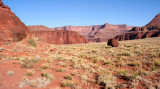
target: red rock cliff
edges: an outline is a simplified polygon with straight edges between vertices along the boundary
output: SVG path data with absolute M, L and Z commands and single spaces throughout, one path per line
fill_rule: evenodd
M 52 29 L 42 25 L 37 25 L 35 26 L 27 26 L 30 32 L 35 31 L 54 31 Z
M 23 22 L 21 22 L 19 18 L 12 12 L 11 12 L 9 7 L 4 5 L 2 1 L 0 0 L 0 44 L 7 42 L 15 42 L 19 41 L 23 39 L 27 36 L 28 32 L 28 29 Z
M 103 25 L 87 26 L 68 26 L 53 28 L 53 30 L 64 30 L 75 31 L 79 33 L 79 34 L 84 36 L 88 41 L 93 42 L 99 42 L 106 41 L 111 38 L 112 38 L 117 35 L 119 35 L 123 33 L 132 29 L 132 27 L 131 26 L 123 25 L 112 25 L 107 23 Z
M 116 36 L 115 38 L 119 40 L 124 40 L 139 39 L 145 38 L 156 37 L 160 37 L 160 14 L 156 15 L 154 19 L 148 24 L 143 27 L 134 27 L 133 29 L 126 33 L 121 35 Z
M 72 31 L 33 31 L 32 34 L 37 37 L 41 39 L 43 39 L 41 40 L 51 44 L 74 44 L 87 43 L 87 40 L 85 39 L 86 38 L 80 35 L 76 32 Z

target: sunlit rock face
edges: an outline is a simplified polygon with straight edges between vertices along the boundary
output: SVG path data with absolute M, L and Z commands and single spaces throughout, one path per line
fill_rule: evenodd
M 56 45 L 63 44 L 78 44 L 85 43 L 89 42 L 85 39 L 86 38 L 82 36 L 77 33 L 78 32 L 70 31 L 59 30 L 57 31 L 33 31 L 32 34 L 38 38 L 39 38 L 43 41 L 51 44 L 58 44 Z
M 28 29 L 22 21 L 21 23 L 21 20 L 11 11 L 9 7 L 4 5 L 2 1 L 0 0 L 0 44 L 2 44 L 6 42 L 16 42 L 21 40 L 25 38 L 26 38 L 26 37 L 28 33 Z
M 154 17 L 156 18 L 153 18 L 153 20 L 143 27 L 137 27 L 131 28 L 133 29 L 128 32 L 124 34 L 116 36 L 115 38 L 118 40 L 124 40 L 139 39 L 145 38 L 156 37 L 160 37 L 160 14 L 159 14 Z

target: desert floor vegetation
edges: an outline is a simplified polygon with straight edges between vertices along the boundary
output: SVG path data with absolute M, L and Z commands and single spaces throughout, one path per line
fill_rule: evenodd
M 107 42 L 97 43 L 80 44 L 62 45 L 53 45 L 42 42 L 33 38 L 28 40 L 24 40 L 20 42 L 4 45 L 1 47 L 5 49 L 0 52 L 0 88 L 16 88 L 14 89 L 20 88 L 35 89 L 33 88 L 58 89 L 56 88 L 63 89 L 69 88 L 76 89 L 87 89 L 89 86 L 89 89 L 99 89 L 103 88 L 110 89 L 118 89 L 118 88 L 122 89 L 126 88 L 130 89 L 132 88 L 137 89 L 141 88 L 144 89 L 148 88 L 159 89 L 160 87 L 160 38 L 152 38 L 135 40 L 123 41 L 119 41 L 119 47 L 115 47 L 107 46 Z M 8 85 L 9 83 L 13 83 L 9 86 Z M 11 82 L 14 80 L 16 82 Z

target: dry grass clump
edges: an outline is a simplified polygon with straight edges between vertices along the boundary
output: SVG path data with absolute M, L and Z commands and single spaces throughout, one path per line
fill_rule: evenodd
M 31 46 L 36 47 L 37 44 L 33 38 L 30 38 L 28 41 L 28 42 Z
M 47 86 L 49 83 L 50 85 L 51 80 L 45 77 L 41 78 L 38 78 L 30 80 L 26 77 L 23 77 L 20 84 L 19 83 L 19 88 L 23 88 L 29 86 L 37 88 L 43 88 Z
M 20 67 L 25 68 L 33 68 L 34 66 L 34 62 L 32 60 L 26 59 L 22 61 L 22 66 Z
M 29 69 L 26 74 L 29 76 L 33 76 L 33 75 L 35 72 L 35 70 L 31 69 Z
M 49 63 L 46 63 L 41 65 L 41 69 L 48 69 L 50 65 Z

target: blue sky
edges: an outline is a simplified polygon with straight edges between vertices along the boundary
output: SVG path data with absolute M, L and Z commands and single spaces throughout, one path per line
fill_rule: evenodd
M 7 4 L 15 14 L 27 25 L 44 25 L 50 27 L 56 27 L 69 25 L 76 26 L 101 25 L 105 23 L 118 24 L 126 24 L 132 26 L 143 26 L 147 24 L 149 22 L 159 13 L 160 13 L 160 0 L 2 0 L 6 6 Z

